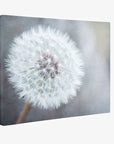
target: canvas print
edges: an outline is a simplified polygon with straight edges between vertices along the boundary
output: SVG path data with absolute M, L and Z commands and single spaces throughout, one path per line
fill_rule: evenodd
M 0 125 L 7 125 L 22 123 L 40 121 L 52 119 L 65 118 L 77 116 L 81 116 L 95 114 L 106 113 L 110 112 L 110 22 L 96 22 L 88 21 L 68 20 L 45 18 L 38 18 L 15 16 L 2 15 L 0 18 L 0 71 L 0 79 Z

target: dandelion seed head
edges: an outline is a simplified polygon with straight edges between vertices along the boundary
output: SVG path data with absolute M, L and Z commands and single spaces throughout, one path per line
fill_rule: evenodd
M 19 37 L 15 38 L 10 48 L 8 56 L 6 60 L 6 69 L 8 73 L 9 79 L 10 82 L 17 91 L 20 99 L 24 97 L 25 102 L 32 102 L 34 106 L 37 106 L 41 108 L 48 109 L 52 109 L 60 107 L 63 102 L 65 104 L 69 102 L 67 101 L 77 95 L 77 91 L 80 87 L 82 83 L 82 77 L 84 76 L 83 67 L 83 61 L 79 50 L 76 45 L 70 38 L 67 34 L 64 34 L 57 30 L 49 27 L 44 27 L 40 26 L 31 29 L 27 32 L 23 32 Z

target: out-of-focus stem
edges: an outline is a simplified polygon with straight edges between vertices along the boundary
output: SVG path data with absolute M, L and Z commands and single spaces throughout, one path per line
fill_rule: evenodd
M 24 123 L 29 112 L 32 106 L 32 105 L 33 104 L 28 102 L 25 106 L 18 119 L 16 123 L 19 124 L 20 123 Z

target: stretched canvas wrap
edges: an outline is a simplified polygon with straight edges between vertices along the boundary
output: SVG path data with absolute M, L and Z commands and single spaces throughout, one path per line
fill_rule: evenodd
M 0 85 L 0 125 L 6 125 L 15 124 L 45 120 L 79 116 L 103 113 L 107 113 L 110 112 L 110 42 L 110 23 L 106 22 L 92 22 L 88 21 L 66 20 L 59 19 L 39 18 L 12 16 L 2 15 L 4 16 L 0 16 Z

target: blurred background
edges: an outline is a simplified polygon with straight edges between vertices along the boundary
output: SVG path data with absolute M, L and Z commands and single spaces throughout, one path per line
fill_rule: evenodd
M 1 113 L 0 124 L 4 125 L 15 124 L 25 104 L 22 99 L 18 99 L 18 96 L 12 86 L 8 81 L 6 71 L 5 73 L 4 59 L 7 58 L 8 52 L 10 45 L 15 37 L 20 35 L 23 32 L 28 30 L 32 27 L 40 25 L 48 25 L 53 28 L 57 28 L 59 30 L 64 33 L 68 33 L 72 40 L 74 40 L 77 44 L 77 46 L 80 50 L 82 54 L 85 65 L 85 76 L 83 80 L 83 84 L 78 92 L 78 96 L 71 100 L 70 100 L 68 104 L 64 104 L 59 108 L 55 110 L 43 110 L 39 108 L 32 107 L 27 118 L 26 122 L 29 122 L 45 120 L 60 118 L 78 116 L 87 115 L 110 112 L 110 24 L 106 22 L 97 22 L 66 20 L 51 19 L 43 18 L 18 17 L 15 16 L 0 16 L 0 46 L 1 57 L 0 55 L 1 64 L 0 68 L 1 76 L 0 82 L 1 86 L 0 101 L 0 111 Z

